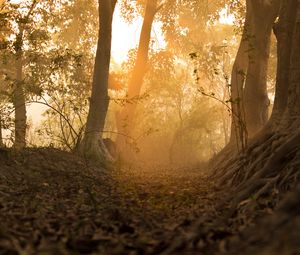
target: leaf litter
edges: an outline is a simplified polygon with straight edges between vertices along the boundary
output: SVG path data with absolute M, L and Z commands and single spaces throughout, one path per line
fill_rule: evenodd
M 268 199 L 254 205 L 255 209 L 246 207 L 247 201 L 234 211 L 228 205 L 217 206 L 225 194 L 199 169 L 139 169 L 125 168 L 109 170 L 91 165 L 76 155 L 49 148 L 42 149 L 28 149 L 20 153 L 8 150 L 0 152 L 0 255 L 24 255 L 39 254 L 43 255 L 78 254 L 225 254 L 237 254 L 230 247 L 238 247 L 237 243 L 242 244 L 242 233 L 253 225 L 256 219 L 265 214 L 273 215 L 273 206 Z

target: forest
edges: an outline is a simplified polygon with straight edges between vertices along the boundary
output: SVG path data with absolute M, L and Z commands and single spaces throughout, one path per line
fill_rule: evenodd
M 145 255 L 192 255 L 300 255 L 300 0 L 0 0 L 0 255 L 66 255 L 70 254 Z

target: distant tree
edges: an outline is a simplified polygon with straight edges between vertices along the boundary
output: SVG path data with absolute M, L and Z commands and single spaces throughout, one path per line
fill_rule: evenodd
M 158 11 L 158 0 L 147 0 L 145 10 L 144 18 L 142 27 L 140 35 L 140 39 L 135 62 L 134 66 L 129 78 L 127 96 L 129 100 L 127 104 L 125 104 L 119 115 L 117 120 L 118 130 L 119 134 L 117 138 L 117 145 L 120 150 L 128 150 L 128 146 L 126 147 L 126 140 L 127 138 L 122 135 L 125 134 L 130 137 L 133 128 L 133 120 L 137 102 L 131 100 L 140 96 L 144 78 L 147 70 L 148 55 L 149 53 L 152 25 L 154 21 L 155 15 Z
M 228 140 L 229 120 L 227 109 L 222 105 L 216 107 L 221 114 L 209 116 L 215 126 L 210 128 L 211 131 L 214 127 L 221 127 L 225 132 L 224 139 L 221 139 L 217 132 L 211 132 L 207 136 L 207 129 L 201 128 L 205 125 L 196 125 L 192 128 L 183 127 L 184 131 L 180 131 L 182 124 L 191 119 L 196 119 L 196 114 L 191 114 L 196 106 L 195 99 L 202 96 L 196 87 L 203 86 L 225 100 L 228 100 L 228 83 L 224 78 L 229 76 L 227 70 L 223 73 L 223 66 L 229 67 L 235 47 L 235 38 L 233 26 L 219 23 L 219 11 L 226 7 L 223 1 L 216 1 L 208 5 L 206 1 L 163 1 L 163 6 L 155 17 L 160 23 L 167 44 L 165 50 L 158 52 L 150 47 L 147 73 L 144 78 L 142 90 L 142 95 L 147 95 L 147 99 L 136 97 L 128 97 L 136 100 L 128 100 L 128 107 L 136 108 L 131 127 L 129 128 L 130 123 L 126 118 L 120 123 L 125 126 L 118 130 L 130 130 L 131 136 L 138 139 L 138 143 L 134 144 L 134 148 L 139 147 L 139 159 L 144 156 L 144 152 L 151 150 L 149 145 L 170 148 L 165 154 L 176 159 L 175 154 L 184 150 L 182 144 L 187 143 L 187 147 L 200 155 L 194 148 L 201 143 L 207 155 L 211 155 L 208 144 L 210 140 L 217 141 L 214 152 L 218 151 L 224 144 L 223 140 Z M 190 56 L 191 52 L 197 52 L 198 68 L 201 78 L 197 85 L 193 77 L 193 70 Z M 129 55 L 129 61 L 122 65 L 122 71 L 130 74 L 129 66 L 133 69 L 136 51 L 132 50 Z M 204 108 L 197 100 L 200 108 L 197 120 L 208 123 L 204 113 L 210 105 Z M 187 133 L 198 133 L 203 139 L 194 139 L 192 144 L 185 141 L 193 136 Z M 172 56 L 172 61 L 167 61 L 166 54 Z M 168 71 L 169 66 L 179 72 Z M 127 138 L 128 143 L 132 145 L 132 140 Z M 223 122 L 222 126 L 218 126 L 219 120 Z M 181 63 L 186 67 L 182 69 Z M 147 138 L 141 133 L 147 134 Z M 155 138 L 158 142 L 153 142 Z M 179 142 L 180 138 L 184 142 Z M 151 130 L 154 132 L 146 132 Z M 154 148 L 153 157 L 155 152 Z

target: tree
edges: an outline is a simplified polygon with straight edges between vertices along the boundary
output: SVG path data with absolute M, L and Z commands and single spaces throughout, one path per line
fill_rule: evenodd
M 56 45 L 43 54 L 44 70 L 41 70 L 40 65 L 33 69 L 29 75 L 33 77 L 38 76 L 44 77 L 42 81 L 37 83 L 42 83 L 43 95 L 32 98 L 30 102 L 48 107 L 43 116 L 45 120 L 36 128 L 36 132 L 32 132 L 33 138 L 39 146 L 47 146 L 50 144 L 61 149 L 73 151 L 78 149 L 80 144 L 85 127 L 87 115 L 90 92 L 90 86 L 93 70 L 94 55 L 93 48 L 97 42 L 97 38 L 98 20 L 98 12 L 97 3 L 93 0 L 76 0 L 71 3 L 61 2 L 58 12 L 52 12 L 51 27 L 53 33 L 49 34 L 51 45 Z M 30 53 L 30 58 L 34 58 L 39 54 L 35 51 Z
M 24 33 L 25 27 L 27 24 L 38 1 L 34 0 L 31 4 L 27 13 L 26 17 L 20 17 L 17 22 L 19 31 L 16 36 L 15 45 L 14 43 L 16 76 L 14 89 L 13 92 L 13 102 L 15 110 L 15 138 L 14 145 L 16 149 L 23 149 L 26 145 L 26 127 L 27 129 L 26 120 L 27 120 L 26 113 L 26 102 L 24 89 L 23 82 L 23 59 Z
M 272 114 L 269 121 L 268 126 L 271 126 L 272 129 L 276 127 L 280 122 L 282 117 L 285 112 L 288 100 L 289 92 L 288 88 L 290 83 L 288 83 L 290 71 L 291 48 L 290 48 L 294 26 L 290 24 L 290 19 L 292 19 L 295 14 L 291 4 L 289 5 L 285 2 L 281 7 L 280 17 L 279 21 L 274 26 L 274 31 L 277 41 L 277 55 L 278 61 L 277 66 L 276 89 L 275 99 Z
M 17 4 L 10 2 L 5 3 L 6 12 L 1 15 L 1 32 L 4 36 L 0 39 L 1 49 L 0 47 L 1 61 L 1 93 L 6 102 L 3 106 L 9 108 L 11 102 L 15 109 L 10 112 L 15 114 L 14 122 L 14 148 L 21 149 L 26 146 L 27 120 L 27 112 L 26 105 L 34 95 L 39 97 L 43 92 L 43 86 L 45 82 L 51 80 L 52 70 L 49 64 L 52 54 L 55 50 L 53 46 L 49 43 L 54 29 L 56 21 L 55 15 L 60 6 L 61 1 L 51 1 L 41 2 L 34 0 L 20 2 Z M 5 116 L 1 119 L 5 122 Z
M 3 139 L 3 135 L 2 131 L 3 125 L 2 123 L 3 119 L 2 121 L 3 116 L 1 115 L 3 114 L 1 111 L 0 116 L 0 148 L 4 146 Z M 4 1 L 1 1 L 0 4 L 0 15 L 5 13 L 7 11 L 4 8 Z M 1 102 L 2 104 L 2 99 Z M 1 89 L 2 91 L 2 88 Z
M 80 149 L 82 154 L 86 157 L 90 159 L 102 162 L 109 158 L 109 154 L 105 147 L 101 138 L 105 122 L 105 120 L 109 103 L 108 88 L 109 69 L 110 65 L 112 29 L 112 23 L 115 6 L 117 1 L 115 0 L 98 0 L 99 8 L 99 28 L 97 50 L 95 60 L 92 87 L 92 91 L 85 133 Z
M 3 141 L 2 126 L 2 118 L 0 114 L 0 148 L 4 146 Z
M 152 26 L 154 19 L 155 15 L 159 9 L 157 6 L 157 0 L 147 0 L 146 5 L 143 24 L 141 29 L 140 38 L 136 59 L 130 79 L 128 83 L 128 88 L 127 97 L 130 99 L 138 98 L 142 89 L 143 81 L 147 69 L 148 55 L 150 44 Z M 125 104 L 119 116 L 117 121 L 118 129 L 119 134 L 117 138 L 117 145 L 120 150 L 124 149 L 126 143 L 126 139 L 123 134 L 130 136 L 133 128 L 133 120 L 136 107 L 136 102 L 130 102 Z
M 280 0 L 274 0 L 270 2 L 251 0 L 246 1 L 246 16 L 240 45 L 232 71 L 231 84 L 232 119 L 231 142 L 235 142 L 238 148 L 242 149 L 246 147 L 248 136 L 252 137 L 267 123 L 268 119 L 269 98 L 267 92 L 267 76 L 272 28 L 279 12 Z
M 278 71 L 279 77 L 277 78 L 276 89 L 277 99 L 274 105 L 275 112 L 274 113 L 274 118 L 270 120 L 270 122 L 275 121 L 273 125 L 273 130 L 279 130 L 285 134 L 287 129 L 296 131 L 295 133 L 299 135 L 300 107 L 299 95 L 300 85 L 300 78 L 299 74 L 300 66 L 300 51 L 299 47 L 300 43 L 300 29 L 299 31 L 300 23 L 299 19 L 300 17 L 300 3 L 296 0 L 290 0 L 288 1 L 284 1 L 282 4 L 279 22 L 275 25 L 275 31 L 278 42 L 278 54 L 279 58 Z M 276 125 L 280 113 L 282 113 L 279 126 Z M 294 141 L 297 145 L 297 137 L 293 137 Z M 283 82 L 283 77 L 286 77 L 285 84 Z
M 218 160 L 214 161 L 218 163 L 218 173 L 215 177 L 219 178 L 221 184 L 229 184 L 235 186 L 235 194 L 234 201 L 235 205 L 242 201 L 251 197 L 258 199 L 261 195 L 271 193 L 275 186 L 279 189 L 286 184 L 290 186 L 298 180 L 299 174 L 299 169 L 288 164 L 297 154 L 299 146 L 300 136 L 299 124 L 300 120 L 300 107 L 299 96 L 300 78 L 299 74 L 300 64 L 300 52 L 299 48 L 300 40 L 300 26 L 299 17 L 300 3 L 296 0 L 282 1 L 279 16 L 279 20 L 274 29 L 278 40 L 278 54 L 279 60 L 277 69 L 276 98 L 272 117 L 261 131 L 249 141 L 249 145 L 241 156 L 226 160 L 222 163 Z M 247 166 L 246 171 L 241 171 L 242 166 Z
M 274 23 L 279 14 L 280 0 L 274 0 L 269 2 L 254 0 L 249 0 L 247 3 L 251 15 L 250 22 L 250 34 L 248 50 L 248 59 L 249 59 L 244 91 L 245 122 L 249 137 L 251 137 L 257 133 L 268 121 L 268 108 L 270 104 L 267 92 L 267 74 L 270 50 L 271 34 Z
M 249 28 L 251 16 L 250 11 L 248 5 L 246 14 L 242 36 L 238 51 L 233 66 L 231 76 L 231 82 L 230 86 L 231 90 L 231 112 L 232 110 L 230 144 L 235 143 L 238 149 L 242 149 L 246 146 L 248 137 L 246 127 L 244 121 L 245 116 L 243 104 L 243 94 L 244 84 L 248 66 L 248 56 L 247 52 L 248 46 Z
M 195 87 L 203 86 L 216 94 L 219 98 L 228 99 L 228 81 L 224 78 L 230 76 L 224 70 L 224 59 L 229 59 L 225 65 L 229 67 L 232 57 L 231 51 L 233 52 L 236 45 L 232 26 L 219 23 L 218 13 L 224 6 L 224 2 L 216 1 L 207 7 L 207 1 L 165 1 L 163 7 L 155 16 L 161 23 L 166 42 L 166 51 L 176 59 L 172 64 L 173 68 L 180 69 L 180 64 L 175 62 L 180 62 L 187 67 L 179 71 L 183 73 L 184 80 L 178 79 L 177 74 L 165 72 L 166 62 L 160 58 L 156 58 L 158 62 L 151 61 L 152 56 L 156 49 L 150 49 L 147 74 L 144 78 L 142 89 L 147 98 L 136 96 L 133 101 L 131 96 L 127 101 L 134 104 L 135 112 L 133 121 L 134 125 L 129 128 L 130 122 L 126 119 L 122 122 L 126 126 L 120 128 L 131 134 L 135 142 L 129 138 L 128 143 L 133 147 L 139 149 L 139 161 L 143 156 L 145 151 L 153 151 L 152 155 L 155 159 L 156 150 L 154 146 L 169 147 L 170 137 L 174 133 L 174 140 L 176 146 L 170 146 L 175 153 L 180 154 L 179 150 L 184 151 L 182 144 L 176 142 L 178 136 L 175 133 L 182 133 L 174 129 L 181 129 L 181 120 L 177 120 L 180 110 L 181 95 L 177 93 L 177 86 L 185 92 L 182 108 L 186 114 L 185 118 L 190 119 L 191 108 L 196 106 L 190 98 L 198 98 L 201 94 Z M 207 144 L 209 140 L 215 140 L 217 145 L 214 153 L 218 151 L 223 145 L 216 132 L 211 132 L 208 138 L 204 129 L 193 129 L 193 133 L 199 132 L 203 137 L 200 144 Z M 197 66 L 202 75 L 199 83 L 195 85 L 195 80 L 192 76 L 193 72 L 190 56 L 190 52 L 197 52 L 199 62 Z M 223 124 L 222 128 L 227 132 L 229 119 L 227 109 L 221 104 L 220 110 L 226 113 L 216 118 L 215 123 L 222 119 Z M 192 146 L 199 145 L 199 140 L 194 139 L 193 144 L 186 142 L 190 130 L 184 129 L 186 148 L 189 148 L 202 159 L 200 149 L 196 151 Z M 137 52 L 133 50 L 134 54 L 129 55 L 130 59 L 122 68 L 122 72 L 132 66 Z M 159 66 L 156 74 L 151 72 L 152 66 Z M 156 130 L 152 133 L 144 136 L 146 130 Z M 169 74 L 166 81 L 160 78 L 164 74 Z M 196 120 L 206 121 L 202 114 Z M 200 114 L 208 109 L 201 107 Z M 156 102 L 157 108 L 153 108 L 153 102 Z M 155 77 L 160 77 L 155 85 Z M 208 76 L 215 77 L 207 80 Z M 214 74 L 218 68 L 218 75 Z M 162 158 L 162 149 L 159 157 Z M 225 37 L 229 42 L 224 42 Z M 162 121 L 166 115 L 166 121 Z M 227 134 L 223 140 L 227 140 Z M 207 145 L 205 152 L 209 150 Z M 216 116 L 211 114 L 212 119 Z M 128 107 L 132 106 L 128 102 Z

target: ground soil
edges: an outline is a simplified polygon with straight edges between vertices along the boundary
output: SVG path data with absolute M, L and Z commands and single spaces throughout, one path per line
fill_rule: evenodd
M 0 150 L 0 254 L 38 254 L 45 255 L 76 254 L 219 254 L 272 254 L 293 255 L 300 254 L 299 238 L 300 234 L 300 188 L 283 200 L 283 195 L 276 190 L 271 194 L 258 200 L 246 200 L 233 209 L 225 199 L 231 191 L 218 187 L 206 174 L 208 170 L 201 167 L 193 169 L 139 168 L 117 167 L 109 169 L 93 166 L 81 158 L 73 154 L 49 148 L 42 149 L 28 149 L 22 153 L 8 150 Z

